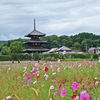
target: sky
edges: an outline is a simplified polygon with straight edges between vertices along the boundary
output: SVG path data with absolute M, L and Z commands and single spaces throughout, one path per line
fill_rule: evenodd
M 55 35 L 59 36 L 64 35 L 65 35 L 69 36 L 78 34 L 84 32 L 92 33 L 96 35 L 100 35 L 100 0 L 0 0 L 0 40 L 11 40 L 21 38 L 25 38 L 24 36 L 33 31 L 34 27 L 34 17 L 36 21 L 36 29 L 41 32 L 46 34 L 46 36 Z

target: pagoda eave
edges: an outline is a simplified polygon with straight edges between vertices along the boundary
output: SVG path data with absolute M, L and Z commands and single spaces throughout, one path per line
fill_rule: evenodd
M 27 44 L 34 43 L 41 43 L 39 44 L 49 43 L 46 41 L 29 41 L 27 42 L 23 42 L 23 44 Z
M 41 37 L 46 35 L 26 35 L 23 37 L 28 37 L 37 36 Z
M 41 37 L 47 35 L 45 34 L 40 32 L 35 29 L 27 35 L 24 36 L 27 37 L 37 36 Z
M 45 52 L 50 50 L 48 49 L 27 49 L 22 52 Z

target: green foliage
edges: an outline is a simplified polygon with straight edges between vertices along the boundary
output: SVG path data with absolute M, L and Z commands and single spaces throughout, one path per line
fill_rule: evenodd
M 98 59 L 99 55 L 98 54 L 94 54 L 93 57 L 93 59 Z
M 20 53 L 11 53 L 10 57 L 11 55 L 11 60 L 17 60 L 15 61 L 22 60 L 32 60 L 33 58 L 32 54 L 28 54 Z
M 8 55 L 8 47 L 7 46 L 3 46 L 1 52 L 2 55 Z
M 0 42 L 0 52 L 2 50 L 2 46 L 3 46 Z
M 33 56 L 33 60 L 40 60 L 41 59 L 41 55 L 38 53 L 34 53 Z
M 72 59 L 77 58 L 81 59 L 79 58 L 83 59 L 92 58 L 90 57 L 94 54 L 85 53 L 81 54 L 68 54 L 66 53 L 65 55 L 58 53 L 42 54 L 36 53 L 27 54 L 29 53 L 12 53 L 9 55 L 10 59 L 8 60 L 14 60 L 18 61 L 19 60 L 36 60 L 34 61 L 41 60 L 50 60 L 48 61 L 52 60 L 50 61 L 55 61 L 59 59 L 63 60 L 65 59 L 74 58 Z M 6 60 L 6 56 L 3 56 L 4 62 Z
M 58 37 L 57 35 L 53 35 L 49 36 L 41 37 L 40 40 L 48 41 L 48 42 L 47 44 L 43 44 L 42 47 L 45 48 L 49 49 L 53 48 L 58 47 L 58 48 L 64 45 L 65 46 L 71 48 L 73 49 L 71 50 L 80 50 L 84 52 L 86 52 L 86 43 L 87 45 L 87 49 L 89 49 L 91 47 L 100 47 L 100 35 L 94 35 L 93 33 L 83 32 L 81 33 L 77 34 L 79 35 L 69 36 L 63 35 Z M 29 41 L 29 39 L 22 39 L 20 38 L 18 39 L 6 41 L 3 45 L 2 47 L 0 44 L 0 49 L 4 46 L 11 47 L 9 46 L 15 42 L 15 41 L 20 42 L 20 44 L 22 47 L 22 50 L 20 51 L 21 53 L 24 49 L 28 48 L 28 45 L 22 45 L 23 43 L 24 42 Z M 9 47 L 9 52 L 16 53 L 17 53 L 16 49 L 15 51 L 11 51 Z
M 42 59 L 42 60 L 49 61 L 55 61 L 57 60 L 53 57 L 47 56 L 49 57 L 43 58 Z
M 0 55 L 0 61 L 10 61 L 11 60 L 11 56 L 9 55 Z
M 18 41 L 16 41 L 12 43 L 11 44 L 9 48 L 9 53 L 19 53 L 23 52 L 22 49 L 22 43 Z

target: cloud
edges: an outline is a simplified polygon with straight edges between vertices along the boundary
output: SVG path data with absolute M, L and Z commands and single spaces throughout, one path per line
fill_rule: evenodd
M 14 1 L 16 0 L 12 0 L 6 1 L 8 0 L 3 0 L 1 1 L 0 2 L 0 25 L 0 35 L 4 37 L 5 36 L 4 40 L 19 38 L 24 38 L 24 36 L 32 31 L 34 27 L 34 17 L 36 20 L 36 29 L 40 31 L 41 32 L 46 33 L 46 35 L 50 35 L 54 34 L 59 36 L 62 35 L 74 35 L 83 32 L 88 32 L 92 33 L 97 34 L 99 35 L 100 17 L 100 1 L 98 0 L 94 1 L 94 0 L 55 0 L 20 0 Z
M 9 40 L 9 38 L 4 35 L 0 35 L 0 40 Z

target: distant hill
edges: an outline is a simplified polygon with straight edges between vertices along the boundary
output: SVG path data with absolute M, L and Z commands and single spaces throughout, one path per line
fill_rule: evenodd
M 9 41 L 0 41 L 1 44 L 3 44 Z

